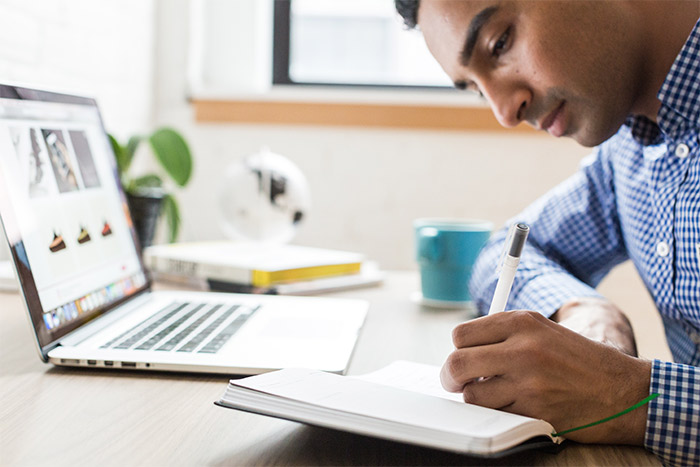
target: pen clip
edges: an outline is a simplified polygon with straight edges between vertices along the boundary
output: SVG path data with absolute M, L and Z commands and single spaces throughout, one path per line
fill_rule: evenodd
M 501 254 L 499 260 L 497 264 L 496 272 L 499 273 L 502 269 L 505 262 L 506 257 L 514 236 L 517 223 L 513 222 L 510 226 L 504 242 Z

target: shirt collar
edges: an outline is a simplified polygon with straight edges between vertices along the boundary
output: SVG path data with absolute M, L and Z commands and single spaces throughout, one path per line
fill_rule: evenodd
M 662 103 L 680 116 L 694 123 L 700 123 L 700 20 L 695 25 L 689 37 L 670 70 L 657 96 Z
M 630 127 L 633 137 L 645 145 L 655 144 L 661 136 L 661 132 L 671 135 L 690 124 L 696 126 L 700 125 L 700 20 L 695 25 L 689 37 L 674 62 L 657 96 L 662 103 L 657 117 L 658 125 L 645 117 L 639 116 L 629 116 L 624 124 Z

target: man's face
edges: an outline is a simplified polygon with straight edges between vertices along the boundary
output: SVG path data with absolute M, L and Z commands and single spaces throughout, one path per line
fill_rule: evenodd
M 640 93 L 644 70 L 634 25 L 622 2 L 541 0 L 506 1 L 488 0 L 422 0 L 418 15 L 418 23 L 430 51 L 457 86 L 481 92 L 489 102 L 498 120 L 503 126 L 510 127 L 524 121 L 557 137 L 568 136 L 585 146 L 594 146 L 606 140 L 618 130 L 631 110 Z

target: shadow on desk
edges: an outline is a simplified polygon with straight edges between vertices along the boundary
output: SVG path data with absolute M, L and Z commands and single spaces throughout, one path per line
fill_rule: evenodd
M 533 463 L 536 458 L 542 459 L 530 453 L 496 459 L 475 458 L 443 451 L 426 448 L 323 428 L 300 425 L 273 442 L 269 443 L 265 452 L 258 452 L 257 458 L 245 459 L 245 451 L 231 453 L 229 457 L 215 461 L 215 465 L 247 464 L 249 462 L 264 465 L 388 465 L 407 466 L 430 465 L 508 465 Z
M 231 453 L 228 457 L 214 461 L 214 465 L 238 465 L 252 463 L 262 465 L 381 465 L 411 466 L 428 465 L 438 466 L 445 465 L 475 466 L 480 465 L 586 465 L 599 464 L 602 458 L 607 460 L 606 465 L 623 465 L 630 461 L 628 450 L 643 451 L 642 448 L 610 446 L 586 446 L 571 442 L 558 453 L 551 453 L 541 450 L 533 450 L 493 459 L 474 457 L 338 431 L 330 429 L 300 425 L 282 433 L 278 433 L 278 439 L 270 442 L 264 452 L 258 452 L 255 458 L 246 458 L 247 449 Z M 642 452 L 639 465 L 658 465 L 654 458 L 648 458 L 648 463 L 643 462 L 646 454 Z M 599 450 L 605 451 L 602 457 Z
M 119 369 L 118 370 L 98 368 L 56 366 L 50 365 L 45 372 L 47 375 L 80 377 L 84 376 L 89 377 L 105 377 L 121 379 L 144 379 L 164 381 L 180 381 L 187 380 L 194 383 L 207 382 L 218 382 L 225 388 L 229 380 L 243 377 L 234 375 L 182 372 L 154 371 L 150 370 L 144 371 L 127 369 L 123 370 Z

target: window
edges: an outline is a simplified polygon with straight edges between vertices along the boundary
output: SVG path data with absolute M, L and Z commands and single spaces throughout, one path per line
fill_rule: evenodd
M 425 87 L 452 87 L 452 83 L 430 54 L 419 31 L 405 29 L 399 16 L 394 9 L 394 0 L 275 0 L 274 5 L 274 19 L 273 84 L 294 84 Z

